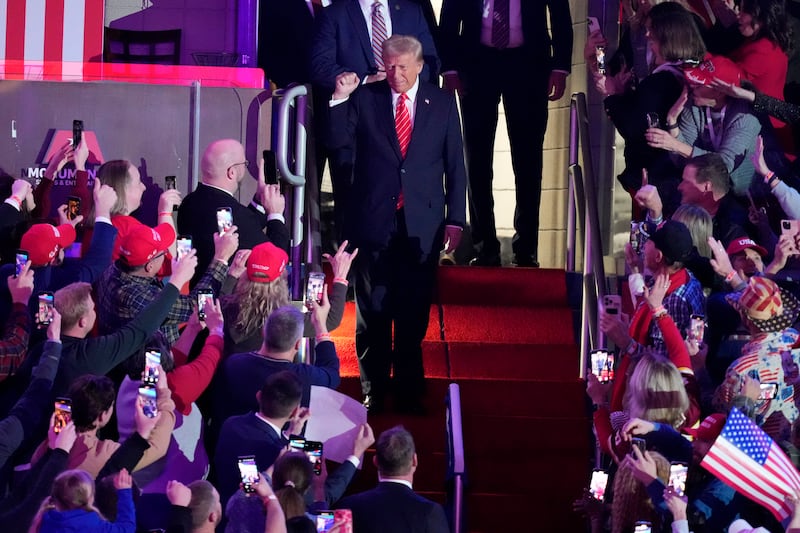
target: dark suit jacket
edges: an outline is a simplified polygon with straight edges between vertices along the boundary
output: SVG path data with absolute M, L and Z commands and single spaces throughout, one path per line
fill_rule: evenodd
M 197 251 L 198 265 L 192 282 L 192 286 L 203 276 L 214 255 L 213 234 L 217 232 L 216 210 L 220 207 L 230 207 L 232 211 L 233 223 L 238 227 L 239 249 L 251 249 L 256 245 L 269 241 L 278 247 L 288 251 L 289 243 L 289 232 L 285 224 L 278 220 L 267 221 L 267 215 L 261 213 L 254 208 L 244 206 L 233 196 L 223 191 L 200 183 L 194 191 L 186 196 L 179 207 L 177 225 L 179 234 L 191 235 L 194 247 Z
M 239 489 L 240 479 L 238 467 L 238 456 L 255 455 L 258 470 L 262 472 L 275 462 L 281 449 L 287 445 L 288 441 L 281 435 L 277 435 L 273 428 L 257 417 L 255 413 L 251 413 L 230 418 L 223 424 L 214 458 L 214 466 L 217 478 L 217 486 L 224 510 L 227 500 Z
M 310 83 L 309 68 L 310 55 L 315 23 L 311 12 L 305 0 L 260 0 L 259 5 L 259 27 L 258 66 L 264 70 L 267 78 L 280 87 L 285 87 L 293 82 Z
M 324 9 L 318 19 L 311 54 L 311 82 L 333 92 L 336 76 L 343 72 L 354 72 L 362 79 L 376 68 L 367 26 L 359 4 L 357 0 L 339 0 Z M 422 44 L 426 68 L 422 74 L 422 79 L 435 80 L 439 70 L 439 62 L 435 45 L 424 14 L 419 4 L 406 0 L 389 0 L 388 4 L 392 23 L 392 34 L 415 36 Z
M 406 486 L 392 482 L 382 482 L 374 489 L 347 497 L 339 501 L 337 508 L 352 510 L 353 516 L 354 533 L 449 533 L 450 529 L 443 508 L 439 504 L 419 496 Z
M 406 225 L 410 238 L 424 259 L 429 254 L 438 254 L 441 248 L 441 233 L 444 223 L 465 226 L 466 178 L 459 117 L 453 96 L 430 84 L 420 81 L 413 130 L 405 161 L 402 159 L 395 129 L 390 88 L 386 82 L 368 84 L 357 89 L 347 102 L 330 108 L 329 142 L 332 148 L 353 147 L 356 154 L 353 186 L 346 213 L 345 236 L 354 245 L 376 249 L 386 246 L 394 226 L 397 199 L 402 187 Z
M 572 22 L 570 14 L 568 0 L 520 0 L 520 4 L 524 42 L 523 48 L 530 63 L 523 68 L 551 69 L 570 71 L 573 42 Z M 439 36 L 443 71 L 454 70 L 461 72 L 467 69 L 480 43 L 483 4 L 482 0 L 443 0 L 440 19 Z M 547 9 L 549 9 L 552 32 L 548 31 Z

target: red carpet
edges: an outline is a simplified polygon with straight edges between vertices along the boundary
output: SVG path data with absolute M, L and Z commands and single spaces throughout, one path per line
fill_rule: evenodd
M 588 463 L 591 456 L 588 421 L 584 405 L 585 386 L 578 379 L 578 350 L 573 337 L 572 314 L 568 306 L 565 273 L 559 270 L 511 268 L 440 267 L 437 302 L 431 309 L 431 319 L 423 349 L 428 388 L 428 418 L 400 417 L 390 414 L 369 418 L 376 433 L 402 422 L 415 436 L 420 464 L 415 480 L 415 489 L 428 497 L 443 502 L 445 498 L 446 450 L 444 400 L 448 383 L 457 382 L 461 388 L 468 481 L 465 506 L 468 532 L 549 531 L 579 531 L 584 527 L 580 518 L 571 511 L 571 504 L 588 482 Z M 341 326 L 333 334 L 342 363 L 342 392 L 360 399 L 353 335 L 355 318 L 353 304 L 349 304 Z M 362 475 L 354 481 L 351 492 L 374 486 L 377 477 L 369 455 Z

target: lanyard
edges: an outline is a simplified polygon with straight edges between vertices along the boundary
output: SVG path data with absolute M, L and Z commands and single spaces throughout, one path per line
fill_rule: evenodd
M 727 106 L 723 106 L 720 112 L 719 126 L 720 125 L 719 131 L 716 131 L 711 114 L 711 110 L 708 106 L 705 109 L 706 120 L 710 138 L 714 151 L 719 151 L 723 135 L 725 114 Z

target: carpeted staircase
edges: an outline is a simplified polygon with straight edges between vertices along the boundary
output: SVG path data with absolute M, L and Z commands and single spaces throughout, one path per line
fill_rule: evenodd
M 458 382 L 461 389 L 467 472 L 465 523 L 469 532 L 548 531 L 582 531 L 584 522 L 571 511 L 571 503 L 588 483 L 591 453 L 583 384 L 578 378 L 578 350 L 574 339 L 573 316 L 567 301 L 566 274 L 558 270 L 513 268 L 440 267 L 437 301 L 432 307 L 430 324 L 423 347 L 428 388 L 427 403 L 430 414 L 426 417 L 401 417 L 389 414 L 369 418 L 376 433 L 402 422 L 415 436 L 420 464 L 415 480 L 415 489 L 428 497 L 445 502 L 445 477 L 447 468 L 444 400 L 449 383 Z M 342 391 L 360 399 L 353 335 L 355 320 L 354 304 L 349 304 L 342 324 L 333 334 L 342 363 Z M 368 453 L 364 472 L 353 484 L 351 492 L 373 487 L 377 478 Z

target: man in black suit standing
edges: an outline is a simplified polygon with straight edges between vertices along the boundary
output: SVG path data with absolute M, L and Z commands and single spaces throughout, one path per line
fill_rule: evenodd
M 178 211 L 178 232 L 183 235 L 192 235 L 193 247 L 197 250 L 198 270 L 190 284 L 194 286 L 210 262 L 213 255 L 213 236 L 218 231 L 217 208 L 230 208 L 232 216 L 232 224 L 238 228 L 239 249 L 250 249 L 259 244 L 269 241 L 279 248 L 288 250 L 290 237 L 283 215 L 285 201 L 277 185 L 267 185 L 264 178 L 263 162 L 259 162 L 258 189 L 249 206 L 242 205 L 234 195 L 238 192 L 240 183 L 246 175 L 248 162 L 245 158 L 245 150 L 241 143 L 233 139 L 223 139 L 211 143 L 204 152 L 201 162 L 201 182 L 194 191 L 186 196 Z
M 217 478 L 217 484 L 224 509 L 229 498 L 238 488 L 240 479 L 237 461 L 239 456 L 254 455 L 258 470 L 263 471 L 276 460 L 281 450 L 289 444 L 288 436 L 301 433 L 303 426 L 310 416 L 308 409 L 299 407 L 303 391 L 303 385 L 299 377 L 288 371 L 281 371 L 268 377 L 261 390 L 257 392 L 256 397 L 259 404 L 259 410 L 245 415 L 231 417 L 223 424 L 215 453 L 214 462 Z M 288 431 L 284 434 L 281 428 L 290 421 Z
M 450 529 L 443 508 L 439 504 L 417 495 L 413 490 L 413 478 L 418 465 L 413 436 L 400 425 L 382 432 L 375 445 L 376 454 L 373 460 L 378 470 L 379 483 L 376 488 L 344 498 L 337 503 L 338 508 L 352 510 L 354 533 L 403 533 L 414 532 L 437 533 L 449 533 Z
M 473 241 L 477 255 L 472 264 L 487 266 L 500 266 L 500 244 L 496 235 L 492 186 L 493 176 L 492 163 L 499 102 L 502 96 L 506 116 L 516 188 L 515 233 L 512 244 L 516 265 L 521 266 L 537 266 L 538 236 L 543 157 L 542 152 L 548 114 L 548 100 L 555 101 L 562 97 L 571 64 L 573 32 L 568 0 L 488 0 L 443 0 L 439 32 L 445 87 L 461 93 L 467 163 L 469 174 L 470 221 Z
M 357 74 L 349 72 L 338 75 L 330 111 L 329 143 L 332 148 L 348 147 L 356 151 L 354 178 L 344 225 L 345 237 L 360 250 L 354 264 L 357 313 L 356 344 L 365 403 L 370 410 L 380 410 L 393 364 L 400 411 L 420 412 L 424 383 L 421 343 L 427 330 L 433 284 L 438 257 L 443 245 L 451 252 L 458 245 L 465 222 L 465 198 L 466 176 L 459 118 L 454 98 L 441 89 L 419 79 L 423 67 L 422 46 L 416 38 L 395 34 L 383 43 L 383 61 L 386 71 L 386 81 L 364 85 Z

